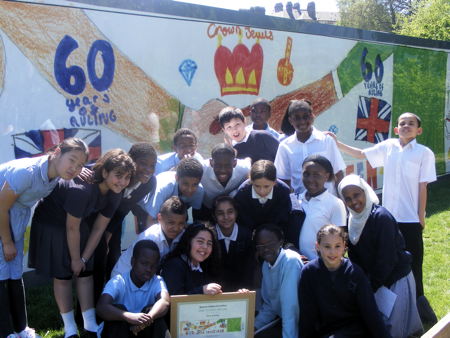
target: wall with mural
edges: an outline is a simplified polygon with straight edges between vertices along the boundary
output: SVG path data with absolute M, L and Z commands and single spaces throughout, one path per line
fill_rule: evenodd
M 271 102 L 273 112 L 270 124 L 278 130 L 289 100 L 304 98 L 312 101 L 318 129 L 334 131 L 343 142 L 365 148 L 392 136 L 396 119 L 402 112 L 410 111 L 422 116 L 424 132 L 418 141 L 429 146 L 437 154 L 437 169 L 440 174 L 450 171 L 450 65 L 448 48 L 435 48 L 352 39 L 241 25 L 144 12 L 96 7 L 84 4 L 81 8 L 54 5 L 69 4 L 64 1 L 41 1 L 37 4 L 0 1 L 0 162 L 20 157 L 39 155 L 63 138 L 76 135 L 86 140 L 91 148 L 91 160 L 95 160 L 104 151 L 113 147 L 128 148 L 134 141 L 150 141 L 162 152 L 170 149 L 173 132 L 181 126 L 193 129 L 199 136 L 200 152 L 207 156 L 212 146 L 223 139 L 216 117 L 221 108 L 230 105 L 240 107 L 248 116 L 250 103 L 260 95 Z M 365 175 L 374 188 L 382 188 L 382 169 L 372 169 L 366 161 L 347 158 L 347 171 Z

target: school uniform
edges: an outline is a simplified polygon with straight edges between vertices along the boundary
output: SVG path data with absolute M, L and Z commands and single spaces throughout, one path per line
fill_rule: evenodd
M 38 274 L 42 274 L 53 278 L 66 279 L 72 276 L 71 259 L 68 247 L 66 229 L 66 218 L 68 214 L 81 219 L 80 228 L 80 253 L 82 253 L 89 237 L 90 232 L 89 223 L 84 219 L 92 214 L 99 213 L 107 218 L 112 218 L 122 198 L 122 193 L 115 193 L 110 190 L 104 196 L 100 192 L 98 184 L 89 184 L 76 178 L 69 181 L 60 180 L 51 194 L 39 203 L 35 210 L 32 222 L 30 238 L 29 259 L 29 267 L 35 268 Z M 93 265 L 92 257 L 86 264 L 86 272 L 92 271 Z
M 312 261 L 304 266 L 299 284 L 298 299 L 300 310 L 299 337 L 305 338 L 328 337 L 335 334 L 339 337 L 358 338 L 362 337 L 385 338 L 391 337 L 379 313 L 369 282 L 363 271 L 349 260 L 345 258 L 339 268 L 335 271 L 329 271 L 320 258 Z
M 208 209 L 212 209 L 212 203 L 217 196 L 226 195 L 234 196 L 240 185 L 247 179 L 251 166 L 250 161 L 241 159 L 237 160 L 237 163 L 233 170 L 232 174 L 225 187 L 218 181 L 213 169 L 210 164 L 210 160 L 208 159 L 203 161 L 203 175 L 201 181 L 204 191 L 203 203 Z
M 290 189 L 285 183 L 280 180 L 277 180 L 270 194 L 265 198 L 261 198 L 255 194 L 253 187 L 249 179 L 240 186 L 236 195 L 234 198 L 237 204 L 238 213 L 237 222 L 241 227 L 246 227 L 252 231 L 262 224 L 269 223 L 273 223 L 278 225 L 284 230 L 286 229 L 289 221 L 289 216 L 291 209 Z
M 247 157 L 251 158 L 252 163 L 262 159 L 269 160 L 273 162 L 275 158 L 279 144 L 279 142 L 267 132 L 258 130 L 252 130 L 251 132 L 247 132 L 243 140 L 239 142 L 232 141 L 232 145 L 237 152 L 237 159 L 243 159 Z
M 262 305 L 258 314 L 255 319 L 254 325 L 257 330 L 274 320 L 277 316 L 281 318 L 282 324 L 282 332 L 283 338 L 298 337 L 298 327 L 299 309 L 297 292 L 298 290 L 298 285 L 303 265 L 299 254 L 294 251 L 287 249 L 280 249 L 280 252 L 274 264 L 272 265 L 265 261 L 262 267 L 262 282 L 261 289 Z
M 174 169 L 178 164 L 180 162 L 180 158 L 179 158 L 177 153 L 175 152 L 170 152 L 158 156 L 157 158 L 157 162 L 156 162 L 154 175 L 157 175 L 163 172 L 169 171 Z M 193 157 L 197 159 L 201 162 L 204 160 L 202 156 L 198 153 L 196 151 Z
M 144 198 L 143 205 L 148 214 L 154 219 L 156 219 L 162 205 L 166 200 L 172 196 L 179 196 L 182 201 L 194 209 L 201 209 L 204 194 L 204 190 L 201 183 L 192 197 L 180 196 L 178 184 L 176 180 L 176 174 L 173 170 L 168 172 L 164 172 L 156 176 L 156 187 L 153 196 L 148 195 Z
M 121 254 L 121 248 L 122 226 L 126 216 L 131 211 L 138 221 L 138 230 L 142 231 L 146 223 L 147 215 L 146 211 L 138 204 L 147 194 L 153 194 L 156 186 L 156 179 L 153 175 L 147 183 L 137 182 L 133 187 L 129 187 L 124 190 L 122 199 L 116 211 L 108 225 L 105 231 L 110 233 L 111 236 L 107 244 L 105 234 L 101 239 L 95 251 L 95 259 L 94 280 L 96 293 L 99 297 L 105 282 L 109 280 L 111 272 Z
M 221 251 L 220 268 L 221 272 L 221 276 L 219 279 L 219 283 L 222 287 L 222 291 L 227 292 L 235 292 L 239 289 L 244 288 L 251 289 L 253 277 L 253 273 L 256 263 L 252 242 L 252 235 L 250 230 L 235 223 L 231 234 L 228 238 L 223 234 L 219 226 L 216 224 L 216 230 Z
M 291 186 L 296 193 L 302 193 L 305 189 L 302 180 L 302 164 L 306 157 L 315 154 L 321 155 L 327 158 L 331 163 L 335 174 L 345 170 L 346 166 L 334 140 L 329 136 L 324 134 L 314 127 L 310 138 L 303 143 L 298 140 L 296 133 L 290 136 L 281 142 L 274 162 L 277 169 L 277 178 L 284 180 L 290 180 Z M 326 182 L 326 188 L 333 192 L 333 183 Z
M 163 232 L 160 224 L 154 224 L 143 232 L 139 234 L 135 241 L 122 253 L 112 271 L 111 274 L 112 277 L 118 275 L 124 275 L 131 270 L 131 260 L 133 252 L 134 246 L 141 240 L 152 240 L 158 246 L 160 254 L 160 261 L 162 261 L 165 256 L 176 247 L 179 242 L 184 230 L 175 238 L 174 238 L 170 244 L 167 240 Z
M 317 258 L 317 252 L 315 248 L 316 238 L 317 233 L 321 227 L 327 224 L 333 224 L 339 226 L 346 226 L 346 214 L 345 207 L 342 201 L 328 191 L 326 189 L 323 193 L 315 197 L 311 197 L 309 201 L 306 198 L 306 192 L 299 195 L 299 202 L 301 209 L 305 212 L 305 216 L 298 241 L 299 248 L 302 255 L 306 256 L 310 260 Z
M 271 128 L 269 124 L 267 122 L 266 124 L 266 128 L 263 130 L 266 131 L 273 136 L 276 140 L 281 141 L 280 138 L 280 133 L 278 133 L 275 129 Z M 253 129 L 253 123 L 252 123 L 248 125 L 247 125 L 245 129 L 246 129 L 247 133 L 249 133 L 254 130 L 256 130 L 257 129 Z
M 103 294 L 109 294 L 113 299 L 113 304 L 120 308 L 133 313 L 138 313 L 143 312 L 143 310 L 154 305 L 158 300 L 162 291 L 168 291 L 162 277 L 155 275 L 148 281 L 144 283 L 141 287 L 137 287 L 133 282 L 129 271 L 125 275 L 117 275 L 110 279 L 103 290 Z M 129 327 L 131 325 L 124 321 L 118 323 L 122 323 L 125 325 L 117 325 L 117 321 L 105 321 L 103 331 L 98 332 L 104 337 L 128 337 L 132 335 Z M 154 326 L 155 322 L 151 325 Z M 163 321 L 162 317 L 160 320 Z
M 212 280 L 208 273 L 203 271 L 201 264 L 197 267 L 193 266 L 185 255 L 172 257 L 164 261 L 162 267 L 161 274 L 167 286 L 170 295 L 199 294 L 203 294 L 203 286 L 212 282 Z
M 373 205 L 371 213 L 366 222 L 363 230 L 356 245 L 349 241 L 348 248 L 349 258 L 363 269 L 370 281 L 374 293 L 383 285 L 396 294 L 395 305 L 389 318 L 385 318 L 386 323 L 390 326 L 390 331 L 393 337 L 405 337 L 422 329 L 421 323 L 416 305 L 415 294 L 415 286 L 411 272 L 411 254 L 405 250 L 405 243 L 394 218 L 383 206 Z
M 397 221 L 406 241 L 406 248 L 413 256 L 413 262 L 412 266 L 417 288 L 417 296 L 423 296 L 422 268 L 423 258 L 423 249 L 422 228 L 419 222 L 418 212 L 419 200 L 419 193 L 418 184 L 425 182 L 430 183 L 436 180 L 435 157 L 432 151 L 427 147 L 417 143 L 415 139 L 408 143 L 406 146 L 402 147 L 399 139 L 388 139 L 362 151 L 373 168 L 384 167 L 383 184 L 383 206 L 390 211 Z
M 23 272 L 24 235 L 31 215 L 31 209 L 39 199 L 48 196 L 58 183 L 58 179 L 49 180 L 48 176 L 49 156 L 43 156 L 34 158 L 25 158 L 11 161 L 0 165 L 0 188 L 7 182 L 15 194 L 19 196 L 8 212 L 10 228 L 12 236 L 17 252 L 16 258 L 8 262 L 5 261 L 2 242 L 0 240 L 0 281 L 11 279 L 21 279 Z

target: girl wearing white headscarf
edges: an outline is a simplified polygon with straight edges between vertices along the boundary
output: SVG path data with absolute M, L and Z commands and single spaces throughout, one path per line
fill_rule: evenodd
M 422 326 L 416 304 L 414 279 L 411 270 L 411 254 L 405 250 L 404 240 L 399 230 L 396 220 L 384 207 L 378 205 L 379 201 L 375 193 L 365 180 L 356 175 L 347 175 L 339 184 L 338 191 L 350 213 L 348 222 L 349 234 L 349 245 L 348 250 L 350 260 L 360 266 L 366 273 L 371 283 L 378 306 L 393 337 L 403 338 L 422 330 Z

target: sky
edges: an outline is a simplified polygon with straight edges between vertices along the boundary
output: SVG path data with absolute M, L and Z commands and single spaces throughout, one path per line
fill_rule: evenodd
M 192 3 L 215 7 L 219 7 L 236 10 L 241 9 L 248 9 L 255 6 L 266 7 L 266 13 L 269 12 L 269 9 L 273 9 L 275 4 L 280 2 L 284 5 L 289 1 L 281 0 L 175 0 L 178 1 Z M 316 11 L 326 11 L 337 12 L 336 0 L 314 0 L 316 7 Z M 312 0 L 291 0 L 292 3 L 299 2 L 301 9 L 306 9 L 307 3 Z

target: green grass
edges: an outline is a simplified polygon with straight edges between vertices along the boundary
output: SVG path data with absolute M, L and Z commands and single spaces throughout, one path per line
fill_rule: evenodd
M 425 258 L 424 259 L 424 281 L 425 293 L 439 319 L 440 319 L 450 312 L 450 271 L 448 263 L 450 262 L 450 201 L 449 197 L 450 187 L 450 174 L 436 183 L 430 185 L 429 190 L 426 225 L 424 233 Z M 39 334 L 45 337 L 63 337 L 62 323 L 54 299 L 51 285 L 26 288 L 27 298 L 27 306 L 30 326 L 35 328 Z

